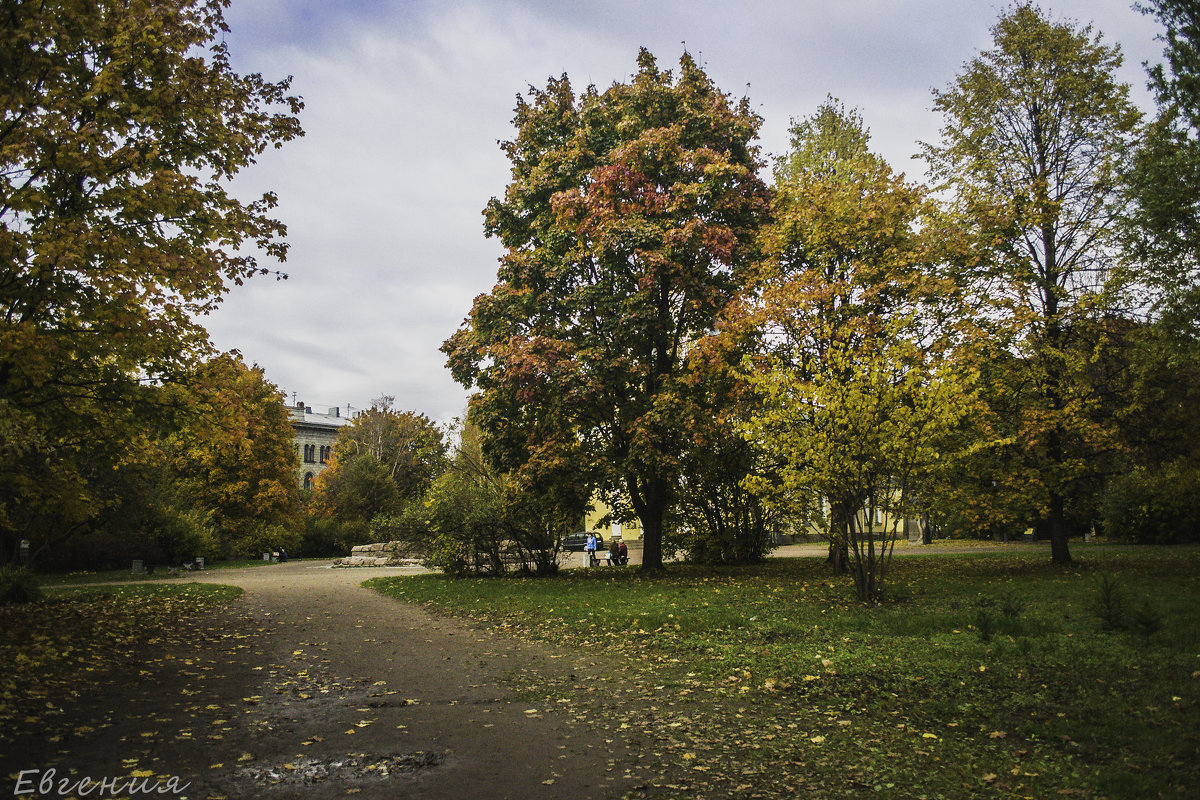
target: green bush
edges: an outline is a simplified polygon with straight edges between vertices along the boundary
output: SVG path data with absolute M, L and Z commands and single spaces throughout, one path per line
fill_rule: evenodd
M 42 598 L 41 588 L 34 572 L 26 567 L 8 565 L 0 568 L 0 605 L 16 604 L 34 602 Z
M 218 556 L 217 536 L 211 524 L 211 514 L 197 509 L 186 509 L 164 508 L 159 515 L 153 538 L 161 558 L 168 564 L 177 565 L 201 557 L 212 560 Z
M 232 552 L 243 557 L 253 558 L 261 553 L 274 552 L 282 549 L 287 550 L 294 554 L 300 551 L 304 534 L 281 524 L 257 521 L 250 521 L 238 527 L 237 538 L 231 538 Z
M 1200 507 L 1189 499 L 1200 496 L 1200 468 L 1178 459 L 1155 467 L 1138 467 L 1110 482 L 1101 509 L 1105 530 L 1115 537 L 1143 544 L 1176 544 L 1200 541 Z
M 298 554 L 303 557 L 341 557 L 350 555 L 352 547 L 373 542 L 370 526 L 368 522 L 361 520 L 342 520 L 332 517 L 319 517 L 307 514 L 305 521 L 305 529 Z

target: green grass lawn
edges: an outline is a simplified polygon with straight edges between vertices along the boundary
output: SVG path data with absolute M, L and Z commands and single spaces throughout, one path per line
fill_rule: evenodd
M 656 797 L 810 797 L 867 796 L 918 798 L 1019 797 L 1141 798 L 1194 796 L 1200 788 L 1200 548 L 1107 549 L 1079 547 L 1073 568 L 1052 567 L 1045 552 L 1026 548 L 894 560 L 888 601 L 872 608 L 853 601 L 850 579 L 832 579 L 821 559 L 774 559 L 756 567 L 717 569 L 674 566 L 659 577 L 646 577 L 633 569 L 570 570 L 553 579 L 452 580 L 439 576 L 372 579 L 367 585 L 392 596 L 595 656 L 601 675 L 579 677 L 600 696 L 587 711 L 580 704 L 580 686 L 545 686 L 542 698 L 632 738 L 646 753 L 676 767 L 674 779 L 654 789 Z M 1107 615 L 1125 629 L 1105 630 L 1098 608 L 1105 581 L 1124 604 Z
M 65 573 L 39 573 L 36 580 L 44 587 L 50 587 L 106 583 L 116 583 L 125 584 L 159 580 L 169 577 L 166 567 L 160 566 L 151 573 L 132 573 L 129 568 L 95 571 L 80 571 Z M 272 566 L 274 562 L 267 562 L 260 558 L 235 560 L 206 562 L 205 570 L 218 570 L 261 567 Z M 192 572 L 180 569 L 172 577 L 186 579 Z

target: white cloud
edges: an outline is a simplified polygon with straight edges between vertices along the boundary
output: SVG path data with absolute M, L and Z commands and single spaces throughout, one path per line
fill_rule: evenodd
M 305 97 L 304 138 L 268 153 L 238 182 L 241 192 L 277 191 L 291 246 L 285 283 L 262 278 L 236 288 L 208 325 L 218 346 L 238 349 L 265 367 L 270 378 L 316 407 L 367 403 L 379 394 L 394 394 L 398 405 L 443 419 L 462 412 L 466 393 L 446 373 L 438 346 L 461 324 L 474 296 L 492 288 L 499 245 L 483 237 L 481 212 L 489 197 L 503 193 L 509 168 L 496 142 L 509 137 L 515 95 L 566 71 L 578 90 L 591 83 L 604 87 L 631 74 L 639 46 L 648 46 L 664 66 L 673 66 L 685 45 L 724 91 L 749 98 L 765 120 L 762 133 L 764 154 L 784 151 L 789 118 L 807 115 L 830 93 L 862 111 L 879 153 L 916 178 L 921 164 L 909 160 L 919 141 L 937 138 L 938 121 L 930 110 L 930 88 L 945 86 L 965 61 L 990 42 L 989 29 L 1004 4 L 963 0 L 844 0 L 840 2 L 609 1 L 585 3 L 533 0 L 504 2 L 233 0 L 228 38 L 237 70 L 261 72 L 271 80 L 294 74 L 293 90 Z M 1110 41 L 1121 41 L 1130 56 L 1124 75 L 1144 99 L 1142 61 L 1159 57 L 1155 23 L 1129 8 L 1127 0 L 1070 0 L 1050 7 L 1068 17 L 1094 20 Z

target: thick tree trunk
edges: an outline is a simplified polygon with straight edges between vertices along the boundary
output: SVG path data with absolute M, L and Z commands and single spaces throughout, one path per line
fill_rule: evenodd
M 660 480 L 639 481 L 636 477 L 629 477 L 627 481 L 631 502 L 641 524 L 643 536 L 643 553 L 641 570 L 646 571 L 660 571 L 663 567 L 663 541 L 664 521 L 668 496 L 666 484 Z
M 833 502 L 830 507 L 829 544 L 829 552 L 827 558 L 827 563 L 834 575 L 845 575 L 849 570 L 848 541 L 848 516 L 847 505 L 843 502 Z
M 663 569 L 662 545 L 663 539 L 663 517 L 661 507 L 656 515 L 652 511 L 640 520 L 643 528 L 643 555 L 641 569 L 645 571 L 658 571 Z
M 1068 528 L 1065 517 L 1065 500 L 1061 493 L 1051 492 L 1049 507 L 1049 516 L 1047 520 L 1047 527 L 1051 546 L 1052 562 L 1059 564 L 1069 564 L 1073 563 L 1068 544 Z

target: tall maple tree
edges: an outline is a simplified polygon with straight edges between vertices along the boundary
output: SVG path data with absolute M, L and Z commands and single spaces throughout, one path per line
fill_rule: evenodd
M 1021 2 L 992 26 L 993 46 L 968 63 L 950 86 L 934 93 L 935 107 L 945 117 L 940 143 L 924 147 L 934 175 L 954 193 L 959 213 L 976 249 L 974 259 L 964 259 L 960 280 L 992 303 L 984 318 L 1006 322 L 1007 346 L 1022 359 L 1021 384 L 1033 388 L 1020 411 L 1019 434 L 1031 463 L 1054 562 L 1069 563 L 1067 502 L 1096 460 L 1097 451 L 1109 434 L 1094 424 L 1095 398 L 1083 379 L 1093 347 L 1079 338 L 1104 329 L 1092 324 L 1110 307 L 1109 280 L 1116 272 L 1115 232 L 1120 212 L 1118 178 L 1140 115 L 1129 99 L 1129 88 L 1114 77 L 1122 61 L 1119 47 L 1107 45 L 1091 27 L 1053 21 L 1032 5 Z
M 486 208 L 486 231 L 504 245 L 496 287 L 477 298 L 467 322 L 442 346 L 456 380 L 479 391 L 472 398 L 472 417 L 486 431 L 488 454 L 523 485 L 535 486 L 544 473 L 569 476 L 584 489 L 597 487 L 617 512 L 637 516 L 645 536 L 644 569 L 661 568 L 664 517 L 674 502 L 684 433 L 680 412 L 689 346 L 712 329 L 718 314 L 736 291 L 753 249 L 753 234 L 767 208 L 767 190 L 756 174 L 760 164 L 755 142 L 760 120 L 744 98 L 736 103 L 718 89 L 688 53 L 680 59 L 678 74 L 659 69 L 653 56 L 643 48 L 634 77 L 602 92 L 591 86 L 578 98 L 565 75 L 517 100 L 514 139 L 502 146 L 512 165 L 512 179 L 503 198 L 493 199 Z M 561 513 L 582 515 L 582 503 Z
M 20 2 L 5 0 L 0 3 L 0 64 L 5 65 L 0 104 L 0 427 L 6 465 L 25 455 L 41 465 L 47 481 L 21 482 L 25 467 L 4 471 L 3 535 L 21 532 L 31 507 L 54 506 L 91 507 L 85 452 L 97 429 L 137 431 L 140 421 L 130 412 L 143 397 L 137 385 L 171 378 L 207 353 L 208 343 L 200 318 L 214 307 L 228 287 L 264 270 L 255 259 L 256 248 L 279 260 L 285 256 L 284 226 L 272 217 L 273 193 L 245 202 L 229 191 L 229 180 L 265 150 L 299 136 L 300 99 L 288 95 L 289 81 L 268 82 L 259 75 L 234 73 L 224 41 L 226 0 L 160 0 L 134 3 L 118 0 Z

